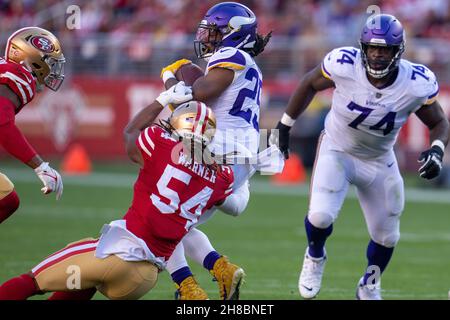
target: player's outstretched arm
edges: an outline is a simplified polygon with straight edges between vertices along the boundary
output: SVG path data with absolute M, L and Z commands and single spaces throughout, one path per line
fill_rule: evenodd
M 438 176 L 442 167 L 442 159 L 444 155 L 444 150 L 448 143 L 450 131 L 449 126 L 449 122 L 442 108 L 438 102 L 436 100 L 431 104 L 422 106 L 416 113 L 419 119 L 428 127 L 431 147 L 420 154 L 419 161 L 422 165 L 419 169 L 420 176 L 426 179 L 432 179 Z
M 123 136 L 128 156 L 134 162 L 143 165 L 143 161 L 141 153 L 136 145 L 136 141 L 141 131 L 150 126 L 164 107 L 169 104 L 180 104 L 192 99 L 192 92 L 190 88 L 185 86 L 183 80 L 167 90 L 161 93 L 152 104 L 142 110 L 128 123 L 123 132 Z
M 278 133 L 278 142 L 275 135 L 271 135 L 271 144 L 277 144 L 287 160 L 289 156 L 289 132 L 299 115 L 303 113 L 312 100 L 316 93 L 323 90 L 334 87 L 334 83 L 332 80 L 325 78 L 322 72 L 321 66 L 320 65 L 305 74 L 289 100 L 288 105 L 282 118 L 277 125 Z
M 134 116 L 124 129 L 123 134 L 124 141 L 128 157 L 130 158 L 130 160 L 142 166 L 143 162 L 142 156 L 140 151 L 136 146 L 135 142 L 139 135 L 141 131 L 152 124 L 154 120 L 163 109 L 162 105 L 155 100 L 153 103 L 141 110 L 138 114 Z

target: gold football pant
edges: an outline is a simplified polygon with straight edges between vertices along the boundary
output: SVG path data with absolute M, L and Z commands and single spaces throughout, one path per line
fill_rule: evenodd
M 0 172 L 0 200 L 4 198 L 10 194 L 14 189 L 14 185 L 13 184 L 8 177 Z
M 157 282 L 158 268 L 154 265 L 147 261 L 125 261 L 114 255 L 111 255 L 104 259 L 95 258 L 95 250 L 98 243 L 98 239 L 88 238 L 70 244 L 63 249 L 49 256 L 42 262 L 32 269 L 32 273 L 40 290 L 44 292 L 64 291 L 81 290 L 96 287 L 102 294 L 111 299 L 138 299 L 152 289 Z

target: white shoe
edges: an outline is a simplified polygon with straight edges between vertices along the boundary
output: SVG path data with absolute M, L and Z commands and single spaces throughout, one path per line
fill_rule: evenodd
M 381 280 L 374 284 L 369 284 L 363 285 L 363 276 L 359 281 L 357 288 L 356 295 L 356 299 L 359 300 L 382 300 L 381 293 Z
M 309 248 L 307 246 L 306 252 L 304 258 L 302 270 L 300 274 L 298 285 L 299 291 L 301 296 L 305 299 L 312 299 L 316 297 L 320 290 L 322 278 L 326 261 L 326 252 L 322 258 L 314 258 L 310 256 L 308 252 Z

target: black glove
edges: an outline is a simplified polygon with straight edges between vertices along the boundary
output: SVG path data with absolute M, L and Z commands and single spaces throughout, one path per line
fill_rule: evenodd
M 432 179 L 438 176 L 442 168 L 442 161 L 444 153 L 440 147 L 435 145 L 429 149 L 421 153 L 420 158 L 419 156 L 418 162 L 423 164 L 418 171 L 421 177 L 425 179 Z
M 291 128 L 290 126 L 285 125 L 280 122 L 279 121 L 275 129 L 278 129 L 278 140 L 276 140 L 275 136 L 272 132 L 270 139 L 271 144 L 273 144 L 277 145 L 280 150 L 283 154 L 286 160 L 287 159 L 289 158 L 289 132 Z

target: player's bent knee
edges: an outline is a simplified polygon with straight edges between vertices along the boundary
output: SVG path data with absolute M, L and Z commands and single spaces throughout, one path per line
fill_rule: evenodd
M 316 227 L 317 228 L 323 229 L 327 228 L 334 223 L 335 217 L 335 215 L 327 213 L 321 212 L 310 212 L 308 215 L 308 219 L 312 225 Z
M 154 287 L 157 281 L 158 273 L 158 268 L 154 265 L 145 261 L 133 262 L 125 261 L 121 261 L 111 272 L 107 279 L 105 279 L 104 283 L 98 286 L 97 289 L 108 298 L 114 300 L 137 300 L 143 296 Z
M 385 230 L 372 232 L 371 235 L 372 240 L 381 245 L 388 248 L 391 248 L 395 247 L 398 242 L 400 238 L 400 232 L 399 227 L 394 227 L 390 229 L 392 230 Z
M 0 174 L 0 200 L 4 198 L 10 194 L 14 189 L 14 185 L 7 176 L 1 173 Z
M 372 237 L 373 241 L 383 246 L 388 248 L 392 248 L 396 246 L 400 238 L 400 233 L 399 231 L 397 232 L 393 232 L 389 234 L 381 235 L 383 236 L 378 235 L 378 237 Z

